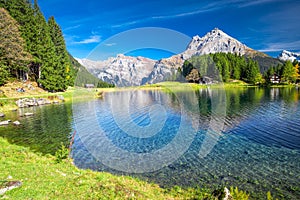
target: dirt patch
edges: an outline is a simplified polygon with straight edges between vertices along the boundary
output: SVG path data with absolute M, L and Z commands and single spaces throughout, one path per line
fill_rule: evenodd
M 28 81 L 24 82 L 17 81 L 9 83 L 8 83 L 3 86 L 0 87 L 0 89 L 2 96 L 5 96 L 9 98 L 14 98 L 30 96 L 34 95 L 47 94 L 48 92 L 38 87 L 38 84 L 35 82 Z

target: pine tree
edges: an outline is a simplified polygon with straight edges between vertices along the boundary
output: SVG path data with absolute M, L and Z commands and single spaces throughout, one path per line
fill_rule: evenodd
M 4 74 L 9 75 L 16 78 L 26 78 L 26 73 L 28 70 L 28 63 L 30 62 L 31 56 L 28 52 L 25 51 L 25 42 L 21 36 L 18 23 L 14 20 L 4 8 L 0 8 L 0 51 L 1 73 L 1 77 L 4 77 Z M 5 82 L 2 78 L 1 84 Z
M 220 55 L 219 61 L 221 66 L 220 73 L 221 73 L 223 82 L 228 82 L 228 81 L 230 77 L 229 68 L 229 64 L 225 54 L 220 54 L 219 57 Z
M 261 81 L 261 75 L 259 71 L 258 63 L 250 59 L 249 59 L 248 63 L 246 67 L 245 74 L 246 81 L 252 84 L 255 84 Z
M 194 67 L 192 63 L 192 62 L 186 60 L 184 63 L 182 69 L 183 67 L 182 74 L 185 78 L 189 73 L 190 75 L 190 73 Z
M 8 67 L 4 64 L 3 65 L 2 60 L 0 60 L 0 85 L 1 85 L 5 84 L 8 80 L 10 76 Z
M 296 82 L 296 81 L 298 77 L 298 69 L 295 67 L 293 65 L 291 61 L 286 61 L 283 67 L 282 80 L 283 82 L 292 83 Z
M 67 50 L 66 49 L 65 41 L 61 30 L 59 26 L 56 22 L 54 18 L 55 17 L 50 17 L 49 21 L 48 19 L 48 24 L 51 38 L 53 43 L 54 43 L 56 56 L 57 56 L 58 68 L 55 70 L 59 71 L 60 76 L 58 81 L 61 85 L 59 86 L 63 89 L 66 89 L 68 85 L 74 84 L 70 65 L 71 65 Z
M 13 18 L 16 19 L 20 26 L 20 30 L 22 34 L 22 36 L 26 42 L 26 50 L 32 55 L 33 59 L 29 67 L 29 75 L 31 79 L 31 80 L 36 81 L 39 79 L 40 73 L 40 67 L 42 62 L 40 59 L 41 56 L 39 55 L 40 51 L 39 50 L 41 45 L 40 44 L 41 42 L 39 37 L 37 37 L 39 30 L 37 27 L 36 17 L 30 1 L 28 0 L 7 0 L 9 1 L 5 1 L 5 7 Z
M 299 71 L 299 63 L 297 62 L 295 62 L 294 69 L 294 76 L 296 79 L 296 83 L 298 81 L 300 76 Z
M 38 81 L 41 87 L 47 90 L 52 91 L 60 91 L 65 89 L 61 81 L 60 76 L 60 72 L 58 68 L 59 63 L 56 61 L 58 60 L 55 52 L 55 47 L 51 39 L 49 28 L 45 19 L 41 12 L 36 0 L 35 0 L 34 4 L 35 22 L 35 29 L 34 36 L 35 34 L 34 40 L 35 38 L 34 45 L 34 54 L 36 58 L 36 62 L 38 65 L 40 73 Z

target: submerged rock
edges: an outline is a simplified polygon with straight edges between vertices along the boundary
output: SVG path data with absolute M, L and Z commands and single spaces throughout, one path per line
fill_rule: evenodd
M 5 125 L 9 125 L 10 120 L 5 120 L 7 121 L 2 121 L 0 122 L 0 126 Z
M 18 107 L 21 108 L 34 106 L 38 106 L 42 105 L 51 104 L 51 101 L 49 99 L 43 98 L 36 99 L 34 98 L 22 98 L 24 99 L 20 99 L 15 102 Z
M 13 124 L 17 126 L 21 124 L 19 121 L 14 121 Z
M 24 116 L 30 116 L 34 115 L 34 113 L 26 112 L 28 113 L 24 113 Z
M 50 104 L 51 102 L 47 99 L 41 98 L 37 100 L 37 104 L 40 105 Z
M 60 95 L 59 96 L 58 94 L 57 98 L 62 101 L 66 100 L 64 98 L 64 96 Z

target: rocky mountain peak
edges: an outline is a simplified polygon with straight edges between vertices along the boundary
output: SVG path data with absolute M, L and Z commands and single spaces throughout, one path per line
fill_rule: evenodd
M 221 30 L 217 28 L 214 28 L 214 29 L 207 33 L 203 38 L 205 38 L 209 41 L 212 41 L 217 40 L 223 38 L 231 39 L 236 40 L 225 33 Z
M 197 36 L 199 35 L 194 36 L 192 40 L 189 44 L 186 51 L 183 54 L 183 59 L 187 59 L 194 55 L 201 55 L 220 52 L 229 53 L 234 53 L 242 55 L 255 53 L 255 51 L 240 42 L 232 37 L 228 35 L 221 30 L 217 28 L 215 28 L 209 32 L 204 36 L 202 37 Z

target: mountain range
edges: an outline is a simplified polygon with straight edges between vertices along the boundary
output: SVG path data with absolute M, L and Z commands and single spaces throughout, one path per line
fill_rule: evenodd
M 97 77 L 102 80 L 120 87 L 125 86 L 137 86 L 149 83 L 157 83 L 166 80 L 176 73 L 178 69 L 182 67 L 184 61 L 195 55 L 203 55 L 220 52 L 227 53 L 231 53 L 252 58 L 258 62 L 260 66 L 261 72 L 267 70 L 270 66 L 274 66 L 281 63 L 279 59 L 273 58 L 263 53 L 250 48 L 236 39 L 228 35 L 218 28 L 215 28 L 202 37 L 198 36 L 199 35 L 194 36 L 184 52 L 165 59 L 158 60 L 158 61 L 142 57 L 133 57 L 120 54 L 115 57 L 108 58 L 107 60 L 101 61 L 94 61 L 87 59 L 77 59 L 79 63 L 86 67 L 88 71 Z

